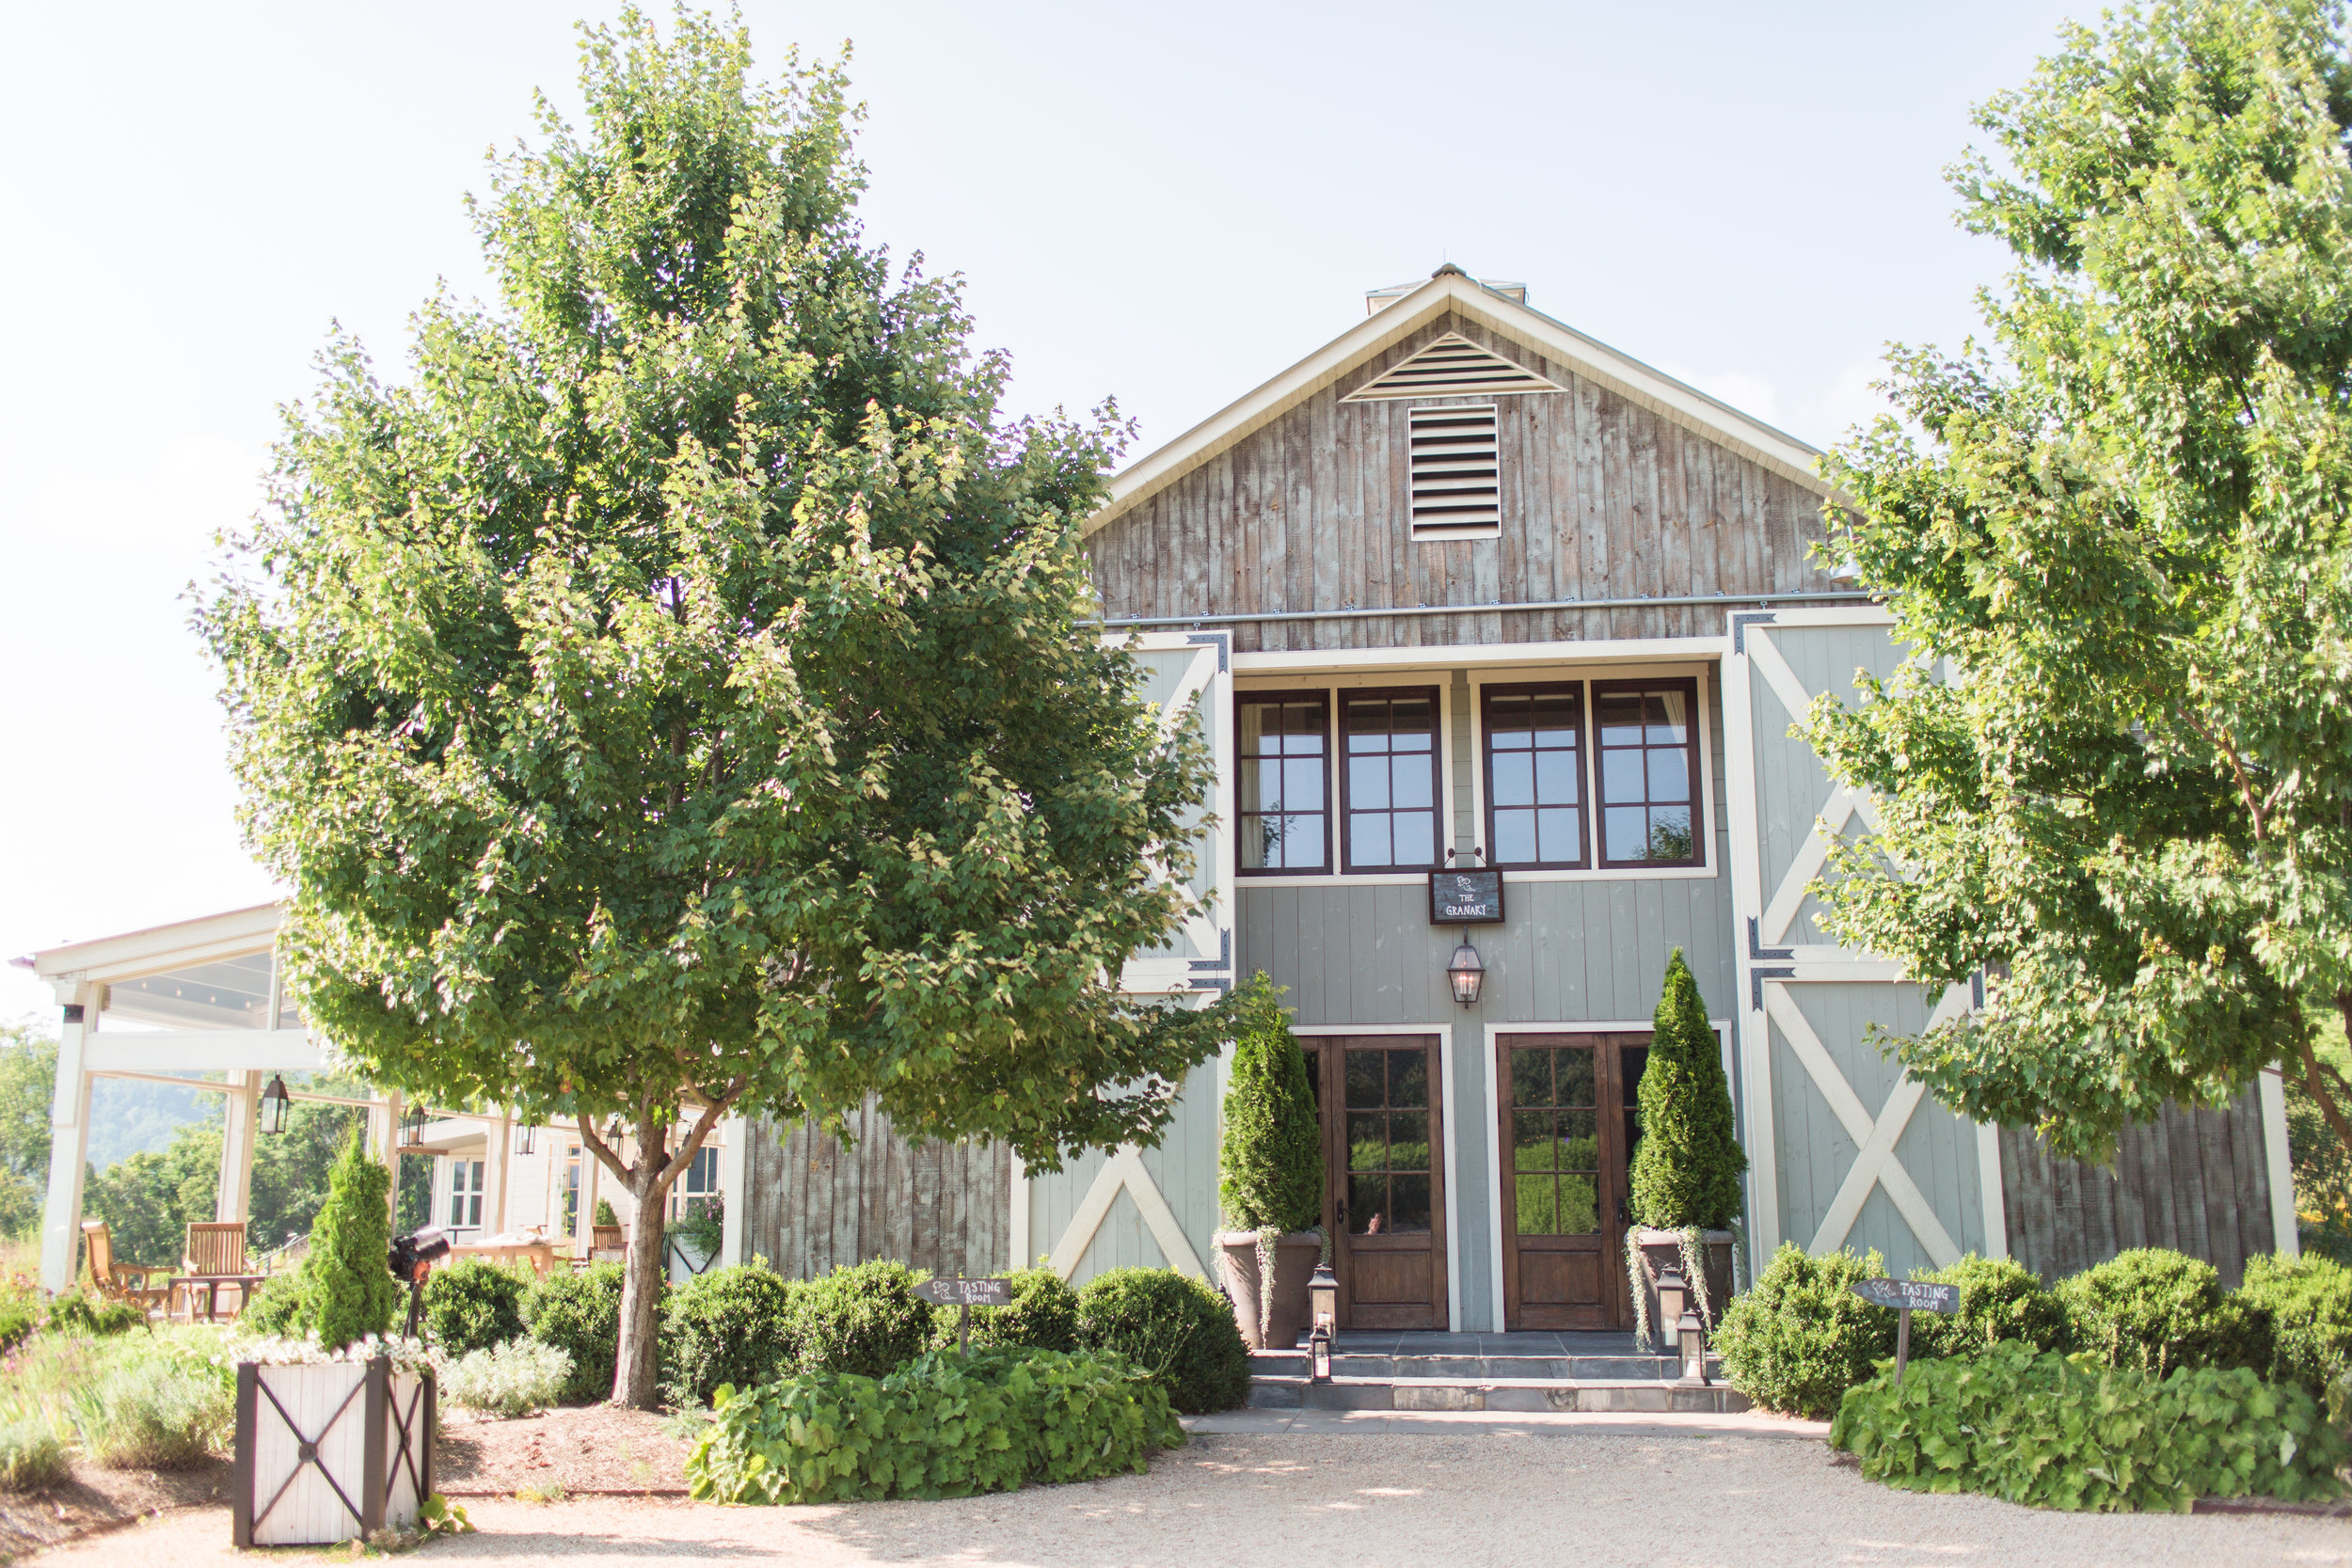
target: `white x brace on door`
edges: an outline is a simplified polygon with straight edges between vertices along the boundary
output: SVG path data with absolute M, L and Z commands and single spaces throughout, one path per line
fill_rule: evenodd
M 1867 795 L 1833 783 L 1803 738 L 1789 734 L 1825 689 L 1853 701 L 1855 669 L 1889 675 L 1899 658 L 1884 611 L 1860 608 L 1733 613 L 1724 678 L 1735 913 L 1740 928 L 1740 1051 L 1744 1130 L 1750 1161 L 1751 1238 L 1759 1264 L 1787 1238 L 1818 1254 L 1848 1245 L 1880 1248 L 1898 1275 L 1916 1264 L 1947 1265 L 1966 1250 L 2006 1255 L 1998 1148 L 1993 1129 L 1966 1122 L 1924 1098 L 1924 1087 L 1879 1053 L 1867 1035 L 1872 1022 L 1909 1035 L 1969 1008 L 1971 989 L 1952 986 L 1932 1002 L 1892 963 L 1837 944 L 1813 920 L 1820 906 L 1808 890 L 1824 866 L 1832 838 L 1878 822 Z
M 1167 1139 L 1155 1149 L 1128 1146 L 1071 1160 L 1062 1172 L 1031 1176 L 1015 1160 L 1011 1186 L 1011 1247 L 1015 1267 L 1028 1267 L 1042 1245 L 1051 1267 L 1065 1279 L 1117 1263 L 1151 1260 L 1145 1243 L 1169 1266 L 1206 1278 L 1201 1253 L 1216 1227 L 1215 1137 L 1226 1063 L 1204 1066 L 1188 1081 Z M 1208 800 L 1193 814 L 1197 836 L 1191 908 L 1175 940 L 1131 961 L 1120 975 L 1120 990 L 1138 996 L 1205 1002 L 1234 984 L 1231 651 L 1229 635 L 1219 632 L 1149 633 L 1137 640 L 1136 652 L 1147 672 L 1146 698 L 1159 705 L 1162 734 L 1171 740 L 1187 721 L 1208 742 L 1215 761 L 1215 781 Z

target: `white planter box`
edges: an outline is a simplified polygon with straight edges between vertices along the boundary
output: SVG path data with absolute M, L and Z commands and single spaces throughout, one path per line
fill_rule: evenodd
M 239 1364 L 232 1496 L 232 1536 L 235 1546 L 331 1544 L 386 1529 L 411 1529 L 433 1489 L 432 1454 L 437 1414 L 435 1386 L 430 1375 L 393 1369 L 388 1357 L 369 1361 L 304 1365 Z

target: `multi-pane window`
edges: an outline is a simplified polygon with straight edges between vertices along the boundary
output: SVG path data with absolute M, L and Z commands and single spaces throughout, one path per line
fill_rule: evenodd
M 1567 868 L 1585 865 L 1583 721 L 1581 685 L 1486 688 L 1485 694 L 1488 863 L 1506 867 Z
M 673 1218 L 678 1218 L 704 1213 L 718 1201 L 720 1195 L 719 1173 L 720 1150 L 715 1147 L 706 1144 L 695 1154 L 673 1189 L 671 1203 Z
M 563 1172 L 561 1196 L 562 1234 L 567 1237 L 579 1236 L 581 1167 L 581 1147 L 574 1143 L 568 1147 Z
M 1597 750 L 1602 864 L 1607 866 L 1697 864 L 1700 859 L 1695 682 L 1690 681 L 1594 682 L 1593 700 Z
M 1341 717 L 1344 749 L 1345 869 L 1352 872 L 1427 869 L 1438 865 L 1437 693 L 1433 688 L 1406 691 L 1343 693 Z
M 1512 1154 L 1517 1234 L 1533 1236 L 1590 1234 L 1600 1230 L 1600 1157 L 1596 1050 L 1586 1044 L 1516 1048 L 1510 1052 Z
M 1346 1226 L 1351 1234 L 1423 1234 L 1432 1230 L 1432 1150 L 1430 1122 L 1429 1050 L 1416 1049 L 1347 1049 L 1343 1057 L 1345 1134 L 1348 1169 Z
M 1329 870 L 1328 701 L 1323 693 L 1243 694 L 1238 700 L 1237 859 L 1240 872 L 1322 872 Z
M 479 1228 L 482 1224 L 486 1162 L 478 1160 L 453 1159 L 449 1227 L 455 1229 Z

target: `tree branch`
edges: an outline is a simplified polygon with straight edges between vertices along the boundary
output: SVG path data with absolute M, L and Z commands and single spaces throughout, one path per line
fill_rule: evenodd
M 2329 1092 L 2323 1080 L 2323 1069 L 2306 1027 L 2297 1044 L 2303 1061 L 2307 1086 L 2341 1144 L 2348 1150 L 2352 1150 L 2352 1125 L 2335 1096 Z M 2338 1007 L 2344 1012 L 2348 1022 L 2352 1022 L 2352 993 L 2338 996 Z

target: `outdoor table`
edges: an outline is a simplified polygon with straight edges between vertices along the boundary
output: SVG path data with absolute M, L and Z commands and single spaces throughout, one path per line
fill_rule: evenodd
M 529 1261 L 538 1275 L 545 1276 L 553 1265 L 556 1254 L 552 1243 L 540 1241 L 525 1243 L 458 1243 L 452 1248 L 452 1258 L 480 1258 L 501 1262 Z
M 233 1275 L 199 1275 L 171 1276 L 167 1285 L 167 1304 L 176 1301 L 183 1289 L 188 1292 L 188 1308 L 191 1322 L 195 1316 L 194 1296 L 199 1290 L 203 1291 L 206 1300 L 205 1318 L 208 1323 L 217 1322 L 217 1290 L 224 1285 L 237 1287 L 239 1296 L 237 1312 L 240 1316 L 254 1292 L 269 1276 L 259 1274 L 237 1274 Z M 167 1317 L 171 1316 L 171 1307 L 167 1305 Z

